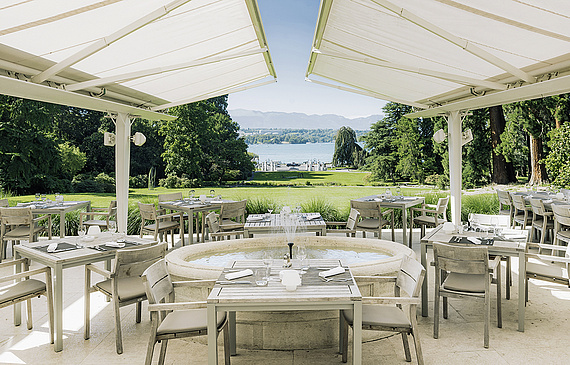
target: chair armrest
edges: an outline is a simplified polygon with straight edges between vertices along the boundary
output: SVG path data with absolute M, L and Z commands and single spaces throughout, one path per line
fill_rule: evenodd
M 491 271 L 495 271 L 496 270 L 498 265 L 500 265 L 501 257 L 500 255 L 497 255 L 493 260 L 489 262 L 489 268 Z
M 362 297 L 363 304 L 396 304 L 411 305 L 415 304 L 416 305 L 420 304 L 420 298 L 416 297 Z
M 325 222 L 326 226 L 346 226 L 347 224 L 347 222 Z
M 394 210 L 392 209 L 389 209 L 385 210 L 383 213 L 382 211 L 382 216 L 387 215 L 393 214 Z
M 22 264 L 28 260 L 27 258 L 19 258 L 21 259 L 6 261 L 0 264 L 0 268 L 11 266 L 13 266 L 17 264 Z
M 398 279 L 394 276 L 354 276 L 355 281 L 358 283 L 375 283 L 390 282 L 394 282 Z
M 182 216 L 182 213 L 180 212 L 176 212 L 178 213 L 172 213 L 168 214 L 160 215 L 157 216 L 157 220 L 168 218 L 170 218 L 178 216 Z
M 182 281 L 172 282 L 174 288 L 175 287 L 184 287 L 188 286 L 199 287 L 207 287 L 212 286 L 215 284 L 216 280 L 192 280 L 188 281 Z
M 85 266 L 86 270 L 86 274 L 88 274 L 87 271 L 92 271 L 103 276 L 104 277 L 108 279 L 111 279 L 113 275 L 113 273 L 108 270 L 98 267 L 93 264 L 88 264 Z
M 0 282 L 4 282 L 19 279 L 21 278 L 30 276 L 43 273 L 48 272 L 51 270 L 49 267 L 44 267 L 36 269 L 21 272 L 16 274 L 11 275 L 2 277 L 0 277 Z
M 92 211 L 88 212 L 80 212 L 80 216 L 108 216 L 111 214 L 107 211 L 101 212 L 97 212 Z
M 533 257 L 546 262 L 558 262 L 563 263 L 570 264 L 570 258 L 566 257 L 556 256 L 537 254 L 527 254 L 527 257 Z
M 33 222 L 35 223 L 40 221 L 46 218 L 48 218 L 48 220 L 51 220 L 51 215 L 49 214 L 45 214 L 43 215 L 42 215 L 32 219 L 32 223 Z
M 437 211 L 433 209 L 416 208 L 411 208 L 412 211 L 415 211 L 429 213 L 437 213 Z
M 148 311 L 171 311 L 180 310 L 197 309 L 206 308 L 207 301 L 200 301 L 198 302 L 184 302 L 166 303 L 148 304 Z
M 555 245 L 546 244 L 542 244 L 538 243 L 535 247 L 537 246 L 541 248 L 542 249 L 548 249 L 558 251 L 565 251 L 567 250 L 567 246 Z

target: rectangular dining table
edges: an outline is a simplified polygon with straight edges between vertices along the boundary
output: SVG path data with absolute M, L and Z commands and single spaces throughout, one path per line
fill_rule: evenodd
M 242 277 L 238 279 L 239 283 L 231 284 L 225 278 L 226 273 L 238 270 L 263 268 L 263 260 L 246 260 L 230 261 L 214 286 L 207 299 L 208 353 L 208 364 L 213 365 L 218 363 L 217 346 L 217 334 L 216 325 L 218 312 L 229 312 L 230 324 L 230 348 L 235 349 L 235 311 L 260 311 L 264 312 L 277 311 L 328 310 L 349 310 L 354 312 L 353 337 L 353 364 L 358 365 L 362 364 L 362 296 L 348 267 L 339 260 L 327 259 L 329 260 L 308 259 L 309 269 L 302 277 L 302 284 L 294 291 L 287 291 L 279 280 L 279 273 L 282 269 L 282 260 L 273 260 L 270 271 L 271 275 L 266 286 L 256 286 L 253 276 Z M 318 277 L 319 270 L 331 267 L 344 266 L 348 275 L 347 281 L 325 282 Z M 251 280 L 251 285 L 243 284 L 243 280 Z M 294 266 L 299 266 L 297 260 L 293 260 Z
M 408 237 L 407 236 L 408 232 L 407 223 L 408 225 L 407 210 L 410 208 L 424 203 L 425 199 L 424 197 L 420 197 L 394 196 L 391 198 L 386 198 L 382 199 L 376 195 L 372 195 L 364 197 L 355 199 L 355 200 L 360 201 L 374 201 L 379 203 L 381 207 L 394 208 L 402 210 L 402 230 L 403 244 L 406 245 L 408 241 Z M 411 249 L 411 242 L 409 246 Z
M 204 236 L 205 232 L 205 216 L 204 212 L 220 209 L 223 202 L 233 202 L 233 200 L 220 199 L 214 198 L 208 198 L 203 202 L 196 198 L 192 199 L 187 198 L 182 200 L 159 202 L 158 205 L 159 208 L 186 213 L 188 216 L 188 240 L 191 245 L 194 241 L 194 213 L 202 213 L 202 229 L 196 226 L 197 242 L 204 242 L 205 238 Z M 181 232 L 182 245 L 184 245 L 184 239 L 183 241 L 184 232 Z M 200 231 L 203 233 L 200 239 Z
M 518 257 L 519 262 L 518 301 L 518 331 L 524 332 L 525 304 L 526 264 L 526 246 L 527 238 L 508 240 L 495 237 L 492 245 L 486 245 L 489 254 L 514 257 Z M 421 240 L 421 252 L 420 256 L 421 263 L 426 269 L 425 278 L 422 285 L 421 302 L 421 309 L 423 318 L 428 316 L 428 275 L 427 248 L 433 248 L 433 243 L 437 242 L 463 245 L 463 243 L 455 243 L 451 242 L 453 237 L 482 237 L 484 234 L 480 232 L 463 232 L 462 234 L 454 233 L 450 234 L 443 232 L 443 225 L 439 225 L 424 237 Z M 528 231 L 521 230 L 521 235 L 528 236 Z M 464 245 L 476 245 L 468 243 Z
M 37 202 L 33 202 L 25 203 L 20 203 L 16 206 L 21 207 L 31 207 L 32 213 L 35 215 L 48 214 L 52 215 L 59 214 L 60 218 L 59 224 L 60 226 L 60 238 L 63 238 L 65 235 L 65 225 L 66 219 L 65 217 L 66 213 L 76 210 L 81 209 L 85 207 L 87 211 L 90 211 L 91 201 L 64 201 L 59 203 L 51 201 L 47 202 Z
M 54 350 L 59 353 L 63 348 L 63 270 L 67 268 L 85 265 L 97 262 L 107 261 L 107 269 L 110 269 L 110 260 L 115 257 L 116 249 L 103 245 L 107 242 L 115 242 L 122 235 L 105 232 L 90 240 L 85 238 L 80 241 L 79 237 L 74 236 L 36 242 L 23 242 L 14 246 L 15 254 L 15 259 L 22 258 L 27 258 L 51 268 L 53 277 L 54 323 Z M 141 238 L 137 236 L 126 236 L 126 248 L 153 244 L 157 241 Z M 16 325 L 21 324 L 21 304 L 14 304 L 14 320 Z M 49 244 L 58 242 L 62 246 L 61 250 L 49 254 L 46 249 Z M 16 271 L 18 272 L 22 269 L 17 267 Z
M 248 238 L 253 236 L 253 234 L 264 234 L 273 233 L 282 229 L 281 214 L 250 214 L 247 218 L 244 227 L 244 237 Z M 297 231 L 308 232 L 314 232 L 318 235 L 322 236 L 326 235 L 326 224 L 320 213 L 292 213 L 300 215 L 297 225 Z

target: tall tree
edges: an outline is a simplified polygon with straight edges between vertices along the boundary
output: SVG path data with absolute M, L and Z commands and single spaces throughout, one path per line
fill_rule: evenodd
M 396 130 L 396 137 L 395 142 L 397 146 L 397 161 L 396 170 L 401 176 L 411 178 L 423 184 L 425 173 L 423 169 L 422 158 L 422 151 L 423 147 L 418 129 L 417 120 L 402 117 L 398 122 Z
M 335 150 L 333 156 L 333 165 L 338 166 L 349 166 L 354 167 L 355 165 L 354 161 L 355 153 L 357 157 L 361 147 L 357 144 L 357 140 L 355 131 L 351 127 L 342 126 L 338 131 L 335 137 Z
M 513 103 L 508 106 L 510 113 L 509 117 L 518 119 L 523 127 L 530 136 L 530 167 L 531 175 L 528 182 L 533 185 L 542 184 L 548 182 L 548 177 L 546 169 L 543 162 L 545 155 L 545 147 L 543 141 L 547 136 L 548 131 L 555 126 L 554 114 L 556 109 L 556 99 L 551 97 L 529 100 Z
M 247 153 L 247 145 L 238 133 L 239 125 L 230 118 L 227 112 L 227 95 L 176 107 L 170 110 L 171 114 L 178 116 L 176 120 L 163 122 L 160 127 L 160 132 L 164 137 L 164 144 L 165 150 L 162 156 L 166 163 L 166 173 L 203 181 L 219 181 L 231 178 L 237 179 L 244 178 L 250 175 L 253 169 L 253 165 Z
M 492 161 L 492 182 L 499 184 L 507 184 L 517 181 L 513 164 L 511 161 L 507 161 L 504 155 L 498 152 L 498 147 L 501 143 L 501 134 L 505 132 L 506 120 L 504 115 L 502 106 L 494 106 L 489 108 L 489 115 L 491 131 Z
M 365 143 L 365 148 L 368 152 L 367 163 L 366 168 L 371 171 L 372 179 L 386 181 L 391 180 L 394 182 L 396 178 L 396 168 L 397 160 L 396 153 L 397 149 L 394 141 L 396 124 L 391 123 L 386 117 L 371 126 L 371 131 L 362 136 L 362 139 Z

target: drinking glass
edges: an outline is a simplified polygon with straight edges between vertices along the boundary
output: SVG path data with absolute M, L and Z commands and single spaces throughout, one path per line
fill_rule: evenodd
M 212 189 L 210 191 L 210 197 L 213 198 L 215 197 L 215 191 L 216 190 Z
M 196 190 L 191 190 L 190 189 L 189 194 L 190 199 L 194 199 L 195 191 Z
M 41 199 L 41 194 L 39 193 L 35 193 L 35 199 L 36 201 L 40 201 Z
M 271 268 L 272 262 L 272 258 L 269 251 L 267 250 L 266 249 L 263 253 L 263 263 L 265 267 L 267 280 L 268 282 L 270 279 Z
M 473 224 L 474 215 L 473 213 L 469 213 L 468 216 L 468 228 L 474 229 Z
M 41 195 L 41 199 L 44 203 L 47 199 L 47 197 L 45 193 L 42 193 Z
M 306 260 L 307 256 L 306 249 L 304 245 L 297 244 L 297 257 L 300 261 L 300 266 L 301 272 L 299 273 L 303 274 L 307 272 L 304 270 L 308 269 Z
M 116 226 L 116 222 L 114 221 L 109 221 L 109 225 L 108 229 L 111 234 L 117 233 L 116 232 L 117 228 Z
M 385 194 L 386 194 L 386 198 L 390 199 L 392 197 L 392 193 L 390 189 L 388 188 L 387 187 Z
M 86 231 L 84 227 L 79 227 L 78 230 L 79 242 L 78 246 L 83 247 L 82 243 L 84 238 L 86 234 Z

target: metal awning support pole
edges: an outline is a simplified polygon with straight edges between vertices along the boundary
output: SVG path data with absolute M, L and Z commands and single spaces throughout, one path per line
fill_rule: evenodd
M 118 113 L 115 122 L 116 135 L 115 154 L 115 163 L 117 210 L 117 231 L 123 233 L 127 233 L 128 201 L 129 185 L 130 163 L 130 143 L 131 127 L 130 116 L 125 113 Z
M 452 111 L 447 115 L 448 129 L 449 168 L 450 178 L 450 185 L 452 222 L 456 225 L 461 223 L 461 201 L 462 179 L 462 113 L 459 111 Z

